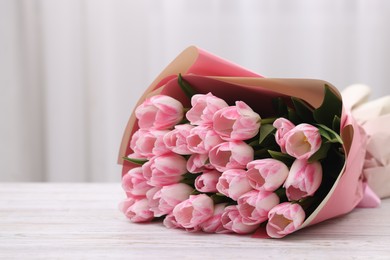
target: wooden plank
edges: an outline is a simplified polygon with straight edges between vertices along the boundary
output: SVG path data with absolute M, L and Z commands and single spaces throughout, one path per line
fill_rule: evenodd
M 166 229 L 161 223 L 141 224 L 130 223 L 117 208 L 119 201 L 125 197 L 119 184 L 72 183 L 0 183 L 0 259 L 29 259 L 34 258 L 61 259 L 78 259 L 82 258 L 95 259 L 105 258 L 114 259 L 201 259 L 276 258 L 309 259 L 313 258 L 340 259 L 390 258 L 390 200 L 384 200 L 380 209 L 355 209 L 352 213 L 300 231 L 281 240 L 267 239 L 255 239 L 247 236 L 194 233 L 187 233 L 181 230 Z

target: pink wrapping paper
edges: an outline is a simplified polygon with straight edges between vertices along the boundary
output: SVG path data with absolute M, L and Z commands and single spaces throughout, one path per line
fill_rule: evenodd
M 265 78 L 239 66 L 222 59 L 195 47 L 189 47 L 174 60 L 157 78 L 145 92 L 138 105 L 147 97 L 156 94 L 163 94 L 171 96 L 181 101 L 184 106 L 189 105 L 189 100 L 184 96 L 177 83 L 176 76 L 181 73 L 184 79 L 190 83 L 198 93 L 207 93 L 212 91 L 214 95 L 221 97 L 227 101 L 243 100 L 256 111 L 260 111 L 263 117 L 271 114 L 271 97 L 283 97 L 288 101 L 291 96 L 301 98 L 315 108 L 320 106 L 324 98 L 324 84 L 329 85 L 334 93 L 341 97 L 336 88 L 327 82 L 321 80 L 303 79 L 271 79 Z M 343 140 L 346 153 L 346 162 L 343 169 L 328 194 L 311 215 L 306 218 L 302 228 L 349 212 L 362 202 L 361 206 L 378 206 L 378 198 L 371 190 L 364 179 L 363 170 L 363 165 L 366 153 L 367 136 L 364 129 L 360 127 L 351 115 L 346 107 L 342 114 L 341 136 Z M 126 128 L 123 138 L 119 155 L 118 162 L 123 165 L 122 175 L 135 166 L 131 163 L 123 160 L 122 158 L 132 153 L 129 147 L 130 137 L 138 128 L 135 122 L 134 112 Z
M 385 96 L 375 100 L 368 101 L 370 93 L 370 88 L 364 85 L 356 84 L 349 87 L 342 91 L 343 98 L 346 102 L 346 106 L 352 110 L 352 114 L 360 126 L 363 128 L 367 135 L 367 139 L 366 154 L 363 173 L 366 190 L 368 194 L 374 194 L 381 198 L 390 197 L 390 149 L 388 145 L 383 145 L 390 143 L 390 96 Z M 361 206 L 365 206 L 368 199 L 374 195 L 369 196 L 365 196 L 364 200 Z

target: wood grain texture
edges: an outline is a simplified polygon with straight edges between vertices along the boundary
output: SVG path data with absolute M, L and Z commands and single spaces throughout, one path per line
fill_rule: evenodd
M 91 184 L 81 183 L 77 184 L 35 183 L 0 183 L 0 259 L 237 259 L 241 258 L 255 259 L 390 259 L 390 200 L 384 200 L 380 208 L 372 209 L 356 209 L 350 214 L 302 230 L 281 240 L 269 239 L 256 239 L 249 236 L 189 233 L 179 230 L 166 229 L 161 223 L 141 224 L 130 223 L 116 207 L 125 196 L 119 184 Z

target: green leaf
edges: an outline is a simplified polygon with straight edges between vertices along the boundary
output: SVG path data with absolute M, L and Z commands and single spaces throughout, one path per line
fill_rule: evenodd
M 326 141 L 328 141 L 332 139 L 328 132 L 329 131 L 327 131 L 320 127 L 318 127 L 319 132 L 322 137 L 326 139 Z
M 323 142 L 319 150 L 310 157 L 308 161 L 311 163 L 317 161 L 319 161 L 327 157 L 328 152 L 331 146 L 331 144 L 329 143 L 325 143 Z
M 268 150 L 268 152 L 271 156 L 272 158 L 280 161 L 284 163 L 289 167 L 291 166 L 295 159 L 291 156 L 287 154 L 285 154 L 281 152 L 276 151 Z
M 272 124 L 264 124 L 266 125 L 261 125 L 259 132 L 259 144 L 261 145 L 266 138 L 271 134 L 273 133 L 275 129 Z
M 335 116 L 341 117 L 342 106 L 342 102 L 340 98 L 333 92 L 329 86 L 325 84 L 324 92 L 325 90 L 324 98 L 323 102 L 320 107 L 315 110 L 313 115 L 317 123 L 323 124 L 328 127 L 331 128 L 333 127 L 333 121 Z
M 335 115 L 334 120 L 333 118 L 332 129 L 335 130 L 336 132 L 340 132 L 340 130 L 341 120 L 339 116 Z
M 321 124 L 317 124 L 319 131 L 321 135 L 322 136 L 327 139 L 327 142 L 334 143 L 338 143 L 343 144 L 343 142 L 339 134 L 335 131 L 326 126 Z
M 187 97 L 191 99 L 193 95 L 197 94 L 196 93 L 190 84 L 182 78 L 181 74 L 179 74 L 178 77 L 178 83 L 183 92 L 185 93 Z
M 270 118 L 264 118 L 260 120 L 261 124 L 261 125 L 272 124 L 273 124 L 276 119 L 278 119 L 277 117 L 274 117 Z
M 142 165 L 148 161 L 149 160 L 143 159 L 139 159 L 126 157 L 122 157 L 123 159 L 124 160 L 135 164 Z
M 314 122 L 313 113 L 313 108 L 312 108 L 305 102 L 301 99 L 293 97 L 291 97 L 297 116 L 299 116 L 302 120 L 302 121 L 307 123 Z

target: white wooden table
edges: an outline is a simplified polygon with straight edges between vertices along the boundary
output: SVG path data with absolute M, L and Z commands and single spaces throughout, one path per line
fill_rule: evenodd
M 189 233 L 179 230 L 166 229 L 161 223 L 137 224 L 130 223 L 117 208 L 118 202 L 125 197 L 119 184 L 90 184 L 16 183 L 0 183 L 0 259 L 29 259 L 33 258 L 62 259 L 175 259 L 311 259 L 370 259 L 375 258 L 390 259 L 390 200 L 384 200 L 380 209 L 356 209 L 350 214 L 300 231 L 281 240 L 267 239 L 254 239 L 249 236 Z

